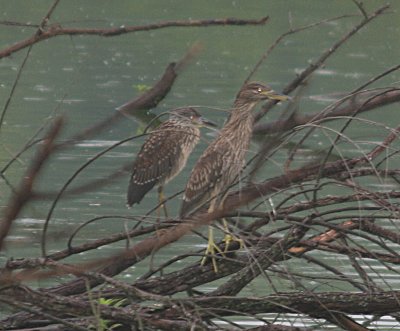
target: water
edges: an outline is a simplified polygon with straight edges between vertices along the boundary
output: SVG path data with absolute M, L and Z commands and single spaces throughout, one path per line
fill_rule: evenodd
M 67 122 L 61 136 L 65 138 L 114 113 L 116 108 L 137 95 L 142 86 L 151 86 L 159 79 L 168 63 L 179 60 L 196 40 L 205 48 L 178 78 L 171 92 L 152 112 L 158 114 L 172 108 L 187 105 L 200 105 L 203 114 L 222 126 L 226 116 L 225 109 L 229 108 L 238 89 L 259 58 L 276 39 L 290 28 L 289 18 L 293 27 L 305 25 L 331 17 L 358 12 L 351 1 L 212 1 L 154 1 L 143 2 L 119 1 L 117 5 L 107 1 L 61 2 L 51 20 L 65 26 L 88 27 L 109 27 L 145 24 L 163 20 L 220 18 L 224 17 L 255 18 L 270 15 L 270 21 L 264 26 L 185 28 L 171 28 L 104 38 L 92 36 L 54 38 L 34 46 L 29 57 L 0 131 L 0 169 L 11 159 L 45 122 L 57 114 L 63 114 Z M 344 93 L 357 87 L 370 78 L 398 63 L 400 29 L 399 24 L 399 1 L 389 1 L 394 12 L 376 20 L 357 34 L 315 73 L 300 104 L 300 112 L 319 111 Z M 126 217 L 145 215 L 158 199 L 155 191 L 148 194 L 142 203 L 129 210 L 124 206 L 129 173 L 95 190 L 59 202 L 49 222 L 47 249 L 49 253 L 65 248 L 69 234 L 79 225 L 100 215 L 112 215 L 116 217 L 96 221 L 83 228 L 73 240 L 76 245 L 132 227 L 136 221 Z M 254 79 L 267 82 L 276 90 L 280 90 L 355 24 L 361 18 L 351 17 L 331 22 L 288 37 L 278 46 L 256 73 Z M 57 192 L 83 163 L 120 140 L 141 132 L 143 126 L 129 117 L 101 133 L 55 155 L 42 174 L 38 190 Z M 52 201 L 33 201 L 24 208 L 7 239 L 7 249 L 1 259 L 40 256 L 41 231 Z M 78 176 L 71 187 L 105 177 L 131 161 L 143 141 L 142 137 L 117 147 L 93 163 Z M 358 120 L 347 133 L 353 141 L 341 144 L 336 155 L 353 156 L 370 149 L 372 144 L 362 144 L 366 140 L 379 142 L 387 131 L 376 125 Z M 48 9 L 48 2 L 1 1 L 2 20 L 37 23 Z M 0 61 L 0 100 L 5 103 L 27 49 Z M 340 129 L 343 123 L 332 122 L 314 133 L 303 150 L 304 160 L 299 159 L 298 163 L 307 162 L 317 146 L 321 151 L 328 147 L 336 129 Z M 190 158 L 188 166 L 166 189 L 166 195 L 172 195 L 182 190 L 191 168 L 208 142 L 213 138 L 213 132 L 203 131 L 202 141 Z M 160 251 L 155 258 L 156 263 L 189 250 L 201 248 L 205 243 L 194 234 Z M 392 126 L 399 122 L 396 105 L 362 114 L 362 118 Z M 29 36 L 33 30 L 26 27 L 2 26 L 0 30 L 1 48 Z M 30 161 L 33 150 L 28 150 L 6 172 L 7 180 L 15 187 Z M 318 253 L 320 257 L 350 276 L 353 270 L 342 256 Z M 282 164 L 288 155 L 286 150 L 278 153 L 263 176 L 272 177 L 282 173 Z M 304 274 L 315 275 L 325 271 L 304 267 L 304 261 L 292 259 L 279 266 L 292 270 L 301 267 Z M 323 285 L 303 281 L 306 288 L 346 290 L 348 285 L 340 282 Z M 249 292 L 268 294 L 272 291 L 263 278 L 250 285 Z M 372 86 L 392 86 L 399 82 L 400 73 L 393 73 Z M 5 207 L 11 188 L 0 179 L 0 206 Z M 147 261 L 129 270 L 124 276 L 133 278 L 149 268 Z M 292 283 L 276 277 L 274 284 L 280 291 L 291 290 Z M 95 252 L 100 256 L 114 252 L 126 244 L 118 243 Z M 378 270 L 388 275 L 386 279 L 394 289 L 398 287 L 397 277 L 385 270 Z M 180 200 L 176 199 L 168 207 L 172 215 L 176 215 Z M 379 329 L 390 329 L 394 322 L 388 318 Z M 285 107 L 269 114 L 268 120 L 275 119 Z M 369 10 L 380 4 L 368 0 L 365 7 Z M 257 145 L 253 143 L 249 156 L 257 152 Z M 371 277 L 379 281 L 379 276 L 371 269 Z M 94 256 L 79 255 L 78 259 L 87 259 Z

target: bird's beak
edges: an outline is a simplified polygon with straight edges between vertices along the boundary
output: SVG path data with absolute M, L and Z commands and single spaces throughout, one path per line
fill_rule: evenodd
M 263 96 L 264 94 L 268 99 L 282 101 L 290 100 L 291 98 L 292 97 L 282 94 L 278 93 L 273 90 L 271 90 L 263 92 Z
M 216 127 L 217 127 L 216 123 L 213 122 L 204 117 L 200 117 L 199 119 L 199 123 L 201 126 Z

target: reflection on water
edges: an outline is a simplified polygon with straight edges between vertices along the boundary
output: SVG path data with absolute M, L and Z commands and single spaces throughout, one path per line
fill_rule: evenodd
M 334 76 L 338 74 L 337 72 L 333 70 L 323 69 L 319 69 L 315 71 L 315 74 L 323 76 Z M 301 70 L 300 69 L 299 73 L 303 71 L 305 68 Z
M 42 85 L 37 85 L 33 87 L 33 91 L 34 90 L 41 92 L 48 92 L 52 91 L 52 88 Z
M 75 146 L 82 147 L 109 147 L 116 144 L 118 141 L 100 140 L 85 140 L 81 142 L 76 144 Z
M 23 99 L 27 101 L 34 102 L 39 102 L 47 100 L 47 98 L 43 97 L 24 97 Z

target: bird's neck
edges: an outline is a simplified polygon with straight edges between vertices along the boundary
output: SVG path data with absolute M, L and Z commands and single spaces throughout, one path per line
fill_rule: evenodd
M 240 103 L 237 101 L 235 101 L 235 105 L 223 129 L 228 131 L 240 133 L 239 137 L 247 139 L 247 136 L 250 136 L 251 134 L 254 121 L 254 117 L 252 113 L 253 108 L 255 107 L 257 103 Z
M 234 108 L 231 112 L 228 122 L 233 122 L 238 121 L 239 123 L 243 121 L 251 121 L 251 125 L 253 122 L 253 116 L 252 111 L 256 105 L 258 103 L 256 102 L 244 102 L 239 99 L 237 99 L 234 104 Z
M 239 109 L 243 110 L 250 109 L 247 111 L 251 111 L 255 106 L 258 102 L 258 101 L 249 102 L 248 100 L 244 100 L 243 98 L 237 98 L 234 102 L 234 110 Z

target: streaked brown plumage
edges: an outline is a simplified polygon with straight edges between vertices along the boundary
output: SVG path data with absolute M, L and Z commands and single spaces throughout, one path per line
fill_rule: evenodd
M 183 169 L 190 154 L 200 139 L 200 126 L 207 125 L 215 126 L 213 123 L 205 119 L 193 108 L 181 108 L 171 111 L 170 117 L 153 131 L 142 146 L 133 164 L 132 173 L 129 184 L 127 198 L 127 204 L 130 206 L 141 201 L 147 192 L 151 190 L 157 183 L 160 187 L 161 193 L 163 185 L 172 179 Z
M 184 194 L 180 213 L 180 217 L 183 218 L 200 207 L 210 199 L 210 204 L 208 210 L 210 212 L 222 207 L 229 188 L 238 177 L 245 163 L 245 155 L 250 143 L 254 120 L 252 112 L 253 108 L 261 101 L 266 99 L 279 100 L 287 100 L 287 96 L 275 92 L 269 87 L 259 83 L 252 82 L 245 85 L 239 92 L 237 96 L 231 113 L 225 125 L 221 130 L 219 135 L 206 149 L 194 167 L 188 180 Z M 223 253 L 215 243 L 213 237 L 213 227 L 209 226 L 208 244 L 205 256 L 202 261 L 202 265 L 208 260 L 207 256 L 210 255 L 215 273 L 218 272 L 218 267 L 214 256 L 216 252 Z M 229 243 L 232 239 L 240 241 L 229 234 L 225 235 L 226 248 L 229 248 Z
M 186 187 L 181 208 L 180 216 L 183 217 L 200 206 L 206 201 L 212 199 L 209 206 L 211 211 L 221 206 L 226 195 L 226 191 L 238 176 L 244 165 L 246 152 L 249 146 L 252 133 L 254 118 L 252 112 L 253 108 L 261 101 L 266 99 L 279 100 L 287 100 L 287 96 L 277 93 L 267 86 L 260 83 L 252 82 L 247 84 L 239 91 L 229 118 L 224 126 L 221 130 L 219 135 L 207 148 L 197 162 L 192 171 Z

